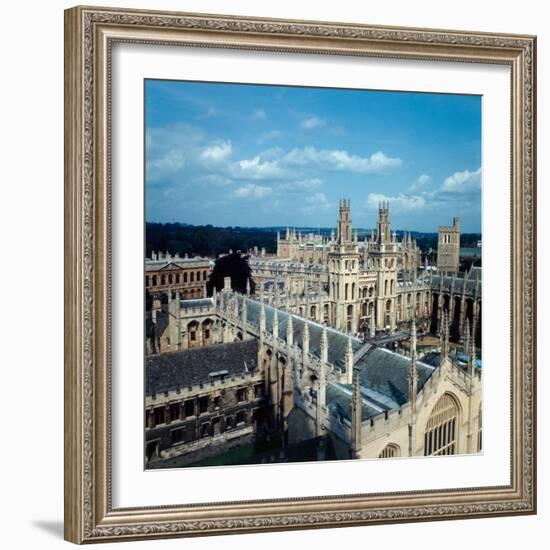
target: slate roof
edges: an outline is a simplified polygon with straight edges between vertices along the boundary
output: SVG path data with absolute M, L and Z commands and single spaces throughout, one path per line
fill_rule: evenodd
M 458 294 L 462 293 L 465 280 L 466 278 L 466 293 L 471 295 L 475 294 L 476 286 L 478 286 L 478 297 L 482 297 L 482 268 L 474 267 L 464 276 L 460 273 L 454 277 L 447 275 L 433 275 L 431 287 L 434 291 L 438 291 L 441 287 L 441 281 L 443 281 L 443 290 L 446 292 L 450 292 L 454 287 L 454 292 Z
M 178 352 L 173 352 L 150 356 L 146 357 L 146 366 L 145 383 L 147 396 L 156 395 L 166 392 L 188 387 L 202 383 L 207 383 L 211 380 L 210 373 L 227 370 L 227 377 L 240 375 L 257 369 L 258 340 L 248 340 L 248 341 L 220 344 Z
M 382 348 L 376 348 L 356 362 L 360 370 L 361 389 L 364 400 L 363 417 L 368 418 L 386 410 L 398 408 L 408 401 L 408 373 L 410 365 L 410 358 Z M 308 323 L 310 343 L 309 350 L 313 355 L 320 356 L 320 347 L 323 326 L 292 314 L 293 334 L 293 342 L 301 348 L 305 322 Z M 328 351 L 328 360 L 341 370 L 345 372 L 345 358 L 348 342 L 348 335 L 331 328 L 327 327 Z M 340 407 L 343 416 L 349 415 L 352 386 L 332 383 L 327 385 L 327 405 Z M 417 360 L 418 390 L 419 392 L 436 368 Z M 246 299 L 248 322 L 258 326 L 261 305 L 259 301 Z M 286 333 L 288 321 L 288 313 L 277 309 L 279 337 L 286 342 Z M 274 307 L 264 304 L 267 331 L 272 332 Z M 364 345 L 363 341 L 352 337 L 352 348 L 354 353 Z M 239 316 L 242 310 L 243 297 L 237 294 L 239 306 Z

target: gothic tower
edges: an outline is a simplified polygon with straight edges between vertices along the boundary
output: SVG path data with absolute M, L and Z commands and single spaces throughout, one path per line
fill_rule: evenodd
M 339 207 L 339 217 L 337 221 L 337 236 L 328 257 L 329 273 L 329 292 L 333 305 L 332 324 L 340 330 L 348 331 L 354 334 L 358 331 L 359 305 L 359 266 L 360 258 L 357 240 L 352 234 L 351 208 L 349 199 L 341 199 Z
M 437 268 L 439 272 L 448 272 L 455 273 L 459 271 L 460 265 L 460 218 L 454 217 L 452 226 L 440 226 L 438 233 L 438 243 Z
M 376 240 L 369 253 L 372 259 L 374 268 L 376 272 L 377 290 L 376 315 L 376 328 L 380 330 L 388 328 L 393 331 L 397 323 L 395 311 L 396 307 L 398 259 L 398 244 L 395 232 L 392 237 L 388 202 L 383 202 L 379 204 Z

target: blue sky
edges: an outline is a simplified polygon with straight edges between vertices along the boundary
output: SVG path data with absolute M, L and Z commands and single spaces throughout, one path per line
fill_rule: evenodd
M 186 82 L 146 80 L 146 221 L 176 221 L 193 224 L 257 226 L 333 226 L 336 222 L 338 198 L 351 198 L 353 226 L 370 228 L 375 225 L 378 201 L 389 200 L 392 225 L 399 230 L 436 231 L 439 224 L 450 224 L 453 216 L 461 217 L 462 232 L 479 232 L 481 228 L 481 96 L 475 96 Z

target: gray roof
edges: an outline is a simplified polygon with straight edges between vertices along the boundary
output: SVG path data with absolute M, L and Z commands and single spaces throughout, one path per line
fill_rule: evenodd
M 146 357 L 146 370 L 145 383 L 147 396 L 156 395 L 200 384 L 205 384 L 211 381 L 210 374 L 221 371 L 227 371 L 227 377 L 238 376 L 257 369 L 258 340 L 252 340 L 214 345 L 178 352 L 173 352 L 150 356 Z
M 180 300 L 180 307 L 183 309 L 193 308 L 200 307 L 210 307 L 214 306 L 212 298 L 203 298 L 199 299 L 190 299 Z
M 478 297 L 482 297 L 482 273 L 481 268 L 477 267 L 478 268 L 472 268 L 468 273 L 462 274 L 462 273 L 455 276 L 438 274 L 433 276 L 431 286 L 432 290 L 437 291 L 442 287 L 444 292 L 451 292 L 452 289 L 455 294 L 461 294 L 465 284 L 466 293 L 472 296 L 474 295 L 477 287 Z
M 400 407 L 408 401 L 408 375 L 411 359 L 383 348 L 375 348 L 356 362 L 360 370 L 361 390 L 364 398 L 371 404 L 364 407 L 363 415 L 370 417 L 383 411 Z M 310 353 L 319 357 L 323 326 L 292 314 L 293 334 L 293 342 L 301 348 L 305 322 L 309 325 Z M 345 372 L 345 357 L 349 336 L 327 326 L 328 352 L 328 360 L 341 370 Z M 327 388 L 327 404 L 331 405 L 331 399 L 336 404 L 351 400 L 351 386 L 338 384 L 336 389 L 329 384 Z M 420 391 L 435 369 L 431 366 L 417 360 L 418 387 Z M 258 326 L 261 305 L 258 301 L 247 299 L 247 321 Z M 288 321 L 288 313 L 277 309 L 279 337 L 286 342 L 286 333 Z M 272 332 L 274 307 L 264 304 L 267 331 Z M 352 337 L 352 348 L 354 353 L 364 345 L 363 341 Z M 238 296 L 239 311 L 242 311 L 243 296 Z

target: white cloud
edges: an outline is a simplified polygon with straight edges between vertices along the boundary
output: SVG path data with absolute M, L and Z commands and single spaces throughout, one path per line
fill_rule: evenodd
M 278 189 L 293 191 L 310 191 L 317 188 L 322 184 L 322 180 L 318 178 L 311 178 L 309 179 L 297 180 L 289 181 L 280 185 Z
M 406 212 L 420 210 L 426 206 L 426 202 L 425 198 L 419 195 L 411 195 L 400 193 L 395 196 L 389 196 L 382 194 L 371 193 L 368 196 L 367 206 L 373 209 L 377 208 L 379 203 L 383 201 L 386 201 L 390 203 L 390 207 L 393 211 L 402 212 Z
M 212 107 L 210 107 L 202 114 L 197 116 L 198 119 L 206 119 L 214 117 L 218 115 L 218 114 L 217 110 Z
M 179 170 L 185 166 L 185 158 L 184 153 L 179 150 L 173 149 L 167 151 L 163 156 L 150 160 L 147 165 L 147 168 L 153 172 L 173 172 Z
M 231 141 L 227 141 L 219 144 L 213 145 L 204 149 L 201 154 L 201 158 L 206 161 L 220 162 L 226 160 L 231 156 L 233 151 Z
M 322 119 L 316 116 L 312 116 L 305 119 L 301 122 L 300 126 L 305 129 L 312 129 L 323 126 L 325 125 L 325 121 Z
M 378 174 L 385 173 L 389 170 L 398 166 L 402 163 L 401 159 L 388 157 L 381 151 L 375 152 L 369 157 L 362 157 L 357 155 L 351 154 L 344 150 L 319 150 L 312 146 L 308 146 L 303 148 L 295 148 L 284 157 L 284 161 L 289 164 L 303 166 L 309 164 L 317 164 L 330 169 L 363 173 L 374 173 Z
M 307 204 L 320 207 L 329 207 L 330 205 L 324 193 L 318 192 L 312 195 L 308 196 L 305 200 Z
M 447 177 L 444 181 L 441 188 L 444 191 L 452 193 L 468 193 L 479 190 L 481 187 L 481 167 L 476 170 L 477 171 L 472 172 L 465 170 L 461 172 L 456 172 L 450 176 Z
M 282 171 L 277 160 L 271 161 L 262 161 L 261 157 L 258 155 L 250 159 L 245 159 L 238 161 L 230 167 L 232 176 L 236 178 L 257 179 L 263 179 L 276 178 L 282 176 Z
M 264 198 L 272 194 L 272 190 L 270 187 L 257 185 L 250 183 L 240 187 L 234 191 L 234 196 L 238 198 L 250 198 L 259 199 Z
M 432 180 L 430 176 L 425 174 L 422 174 L 422 175 L 418 177 L 416 181 L 410 186 L 408 190 L 412 192 L 420 190 L 426 187 Z
M 263 133 L 257 138 L 257 142 L 258 144 L 262 144 L 268 141 L 274 140 L 279 138 L 283 136 L 283 132 L 279 130 L 272 130 L 267 132 Z
M 198 178 L 199 181 L 203 181 L 208 184 L 216 186 L 227 186 L 231 184 L 232 180 L 222 175 L 218 174 L 208 174 Z
M 264 110 L 260 109 L 254 111 L 253 112 L 250 117 L 250 120 L 253 121 L 266 120 L 267 116 Z

